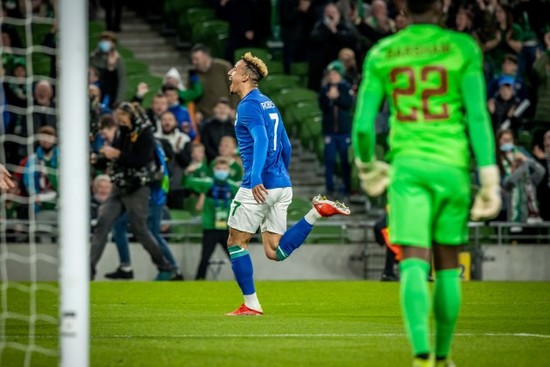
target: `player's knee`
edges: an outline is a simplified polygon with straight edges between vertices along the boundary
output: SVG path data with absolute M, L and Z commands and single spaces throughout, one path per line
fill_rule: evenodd
M 276 250 L 275 250 L 271 248 L 266 248 L 265 250 L 265 254 L 267 258 L 274 261 L 278 261 L 278 256 L 277 258 Z

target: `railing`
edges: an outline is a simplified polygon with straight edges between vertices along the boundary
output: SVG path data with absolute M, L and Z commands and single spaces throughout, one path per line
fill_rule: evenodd
M 368 220 L 353 220 L 353 218 L 347 218 L 342 220 L 320 221 L 308 238 L 308 243 L 336 244 L 352 244 L 359 245 L 356 253 L 349 258 L 350 264 L 354 262 L 361 264 L 365 278 L 377 278 L 381 272 L 384 262 L 385 248 L 377 245 L 374 240 L 373 229 L 376 221 Z M 471 222 L 469 226 L 469 243 L 465 248 L 471 255 L 471 270 L 473 279 L 481 279 L 483 263 L 488 260 L 483 251 L 483 245 L 493 245 L 550 244 L 550 222 L 528 223 L 494 222 L 487 223 Z M 29 242 L 24 237 L 30 233 L 34 234 L 37 242 L 51 243 L 56 241 L 58 226 L 56 221 L 7 220 L 5 224 L 7 229 L 6 238 L 9 242 Z M 200 216 L 184 220 L 166 220 L 161 223 L 170 226 L 172 231 L 163 235 L 172 243 L 200 243 L 202 236 L 202 225 Z M 22 237 L 18 241 L 10 231 L 18 231 Z M 252 241 L 258 242 L 262 241 L 258 233 Z M 293 225 L 296 221 L 289 221 L 289 226 Z M 92 227 L 96 224 L 93 220 Z
M 495 244 L 500 245 L 525 243 L 538 244 L 550 244 L 550 222 L 525 223 L 505 222 L 492 222 L 486 223 L 470 222 L 468 226 L 470 231 L 470 244 L 476 247 L 482 244 Z M 317 223 L 315 228 L 325 230 L 320 233 L 313 231 L 309 237 L 310 242 L 317 242 L 317 238 L 328 239 L 330 243 L 358 243 L 372 241 L 372 230 L 375 224 L 374 220 L 358 220 L 348 219 L 333 221 L 322 221 Z M 175 239 L 179 242 L 187 243 L 202 239 L 201 220 L 200 216 L 183 220 L 163 220 L 161 224 L 171 226 L 171 232 L 164 235 L 169 239 Z M 25 233 L 36 232 L 34 233 L 57 235 L 58 225 L 57 221 L 38 220 L 34 221 L 9 219 L 6 223 L 5 229 Z M 287 225 L 292 226 L 297 221 L 289 221 Z M 95 226 L 96 221 L 92 220 L 90 225 Z M 1 218 L 0 223 L 5 222 Z

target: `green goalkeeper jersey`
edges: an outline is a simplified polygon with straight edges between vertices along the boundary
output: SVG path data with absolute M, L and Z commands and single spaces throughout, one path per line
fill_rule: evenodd
M 375 132 L 374 125 L 381 102 L 387 97 L 390 107 L 390 131 L 389 142 L 391 149 L 388 159 L 403 157 L 416 157 L 460 167 L 469 167 L 469 148 L 467 134 L 469 134 L 476 159 L 479 166 L 494 164 L 494 140 L 486 105 L 485 85 L 482 70 L 482 54 L 476 42 L 468 35 L 447 30 L 431 24 L 413 24 L 394 35 L 383 39 L 372 48 L 366 58 L 363 71 L 363 80 L 359 90 L 353 128 L 353 144 L 355 153 L 364 163 L 374 159 Z

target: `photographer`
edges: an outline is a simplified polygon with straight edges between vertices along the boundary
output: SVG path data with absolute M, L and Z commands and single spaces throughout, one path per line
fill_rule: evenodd
M 98 220 L 92 240 L 91 255 L 91 272 L 92 280 L 95 275 L 95 269 L 105 247 L 110 230 L 117 219 L 124 211 L 128 212 L 129 220 L 136 238 L 151 256 L 159 271 L 156 280 L 166 280 L 171 279 L 176 275 L 172 267 L 163 255 L 159 246 L 149 230 L 147 224 L 148 208 L 150 193 L 149 185 L 155 172 L 155 164 L 154 155 L 155 143 L 151 124 L 144 111 L 136 104 L 122 103 L 115 111 L 114 116 L 119 128 L 114 137 L 112 146 L 105 145 L 99 152 L 106 159 L 110 161 L 112 174 L 111 179 L 114 184 L 111 194 L 100 207 Z

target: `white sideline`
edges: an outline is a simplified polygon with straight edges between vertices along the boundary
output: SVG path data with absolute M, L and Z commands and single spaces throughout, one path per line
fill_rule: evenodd
M 178 339 L 207 338 L 297 338 L 307 338 L 311 337 L 322 338 L 336 337 L 351 338 L 386 337 L 406 337 L 405 333 L 382 333 L 338 334 L 334 333 L 314 334 L 308 334 L 303 333 L 299 334 L 192 334 L 170 335 L 103 335 L 91 336 L 91 339 L 144 339 L 165 338 Z M 533 338 L 550 339 L 550 335 L 541 334 L 525 333 L 458 333 L 454 336 L 461 337 L 514 337 Z M 35 339 L 43 339 L 58 338 L 55 335 L 37 335 Z M 25 336 L 27 335 L 16 335 L 10 334 L 11 338 L 19 336 Z M 8 337 L 0 337 L 2 339 Z
M 343 334 L 333 334 L 329 333 L 319 334 L 307 334 L 301 333 L 303 334 L 192 334 L 170 335 L 147 335 L 137 336 L 123 335 L 101 336 L 93 336 L 92 339 L 98 339 L 111 338 L 120 339 L 165 337 L 174 338 L 259 338 L 284 338 L 293 337 L 300 338 L 317 337 L 321 338 L 328 337 L 363 338 L 374 337 L 404 337 L 407 335 L 403 333 L 379 333 Z M 550 338 L 550 335 L 541 334 L 523 333 L 458 333 L 454 336 L 463 337 L 473 337 L 477 336 L 488 337 L 522 337 L 541 338 L 545 339 Z

